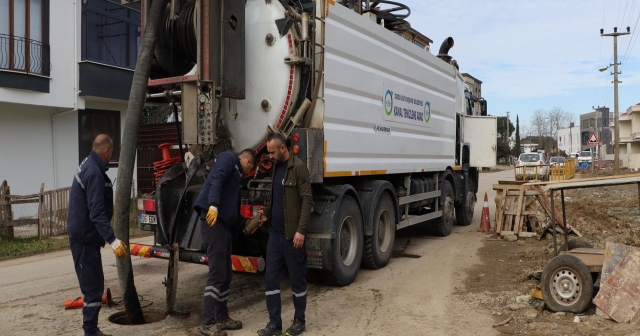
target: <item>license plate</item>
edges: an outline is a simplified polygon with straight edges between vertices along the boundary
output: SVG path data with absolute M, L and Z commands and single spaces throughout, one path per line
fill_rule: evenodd
M 140 214 L 139 217 L 139 222 L 143 224 L 157 224 L 157 216 L 155 215 Z

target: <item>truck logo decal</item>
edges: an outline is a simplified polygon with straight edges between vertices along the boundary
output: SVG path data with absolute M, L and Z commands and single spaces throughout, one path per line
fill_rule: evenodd
M 428 128 L 432 125 L 430 123 L 431 113 L 431 103 L 425 99 L 429 96 L 415 88 L 396 83 L 393 86 L 387 83 L 383 84 L 384 94 L 382 102 L 384 111 L 381 118 L 385 121 L 407 124 Z M 388 127 L 394 127 L 390 123 Z M 374 129 L 377 132 L 382 130 Z
M 425 102 L 424 111 L 424 117 L 425 123 L 429 123 L 429 122 L 431 115 L 430 103 L 427 101 Z
M 385 94 L 384 101 L 385 113 L 386 111 L 387 116 L 390 116 L 393 110 L 393 93 L 391 90 L 387 90 Z
M 377 133 L 389 135 L 391 134 L 391 128 L 387 126 L 379 125 L 375 125 L 374 128 L 374 132 Z

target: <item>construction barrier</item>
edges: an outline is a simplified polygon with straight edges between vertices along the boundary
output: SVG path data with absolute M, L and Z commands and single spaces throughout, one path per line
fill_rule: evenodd
M 550 166 L 550 181 L 559 181 L 572 179 L 575 176 L 577 164 L 577 159 L 568 159 L 563 163 L 558 163 Z

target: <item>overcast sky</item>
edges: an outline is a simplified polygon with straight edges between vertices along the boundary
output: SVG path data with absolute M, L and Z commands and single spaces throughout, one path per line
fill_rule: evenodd
M 408 20 L 414 28 L 433 40 L 432 53 L 436 54 L 442 41 L 449 36 L 454 37 L 455 45 L 449 53 L 459 62 L 461 72 L 467 72 L 482 81 L 482 93 L 488 104 L 490 114 L 504 116 L 508 110 L 515 125 L 515 114 L 520 116 L 521 125 L 528 124 L 533 111 L 537 109 L 549 109 L 556 106 L 573 113 L 577 123 L 579 114 L 593 111 L 592 106 L 607 106 L 613 111 L 613 88 L 611 71 L 599 72 L 598 69 L 613 62 L 613 37 L 600 37 L 599 29 L 604 28 L 606 33 L 613 32 L 613 27 L 617 25 L 619 33 L 630 26 L 632 34 L 618 38 L 619 61 L 622 62 L 619 89 L 619 109 L 622 113 L 630 106 L 640 102 L 640 42 L 635 43 L 640 31 L 640 0 L 582 0 L 564 1 L 540 0 L 534 1 L 482 0 L 449 0 L 445 1 L 423 0 L 395 0 L 410 5 L 412 13 Z

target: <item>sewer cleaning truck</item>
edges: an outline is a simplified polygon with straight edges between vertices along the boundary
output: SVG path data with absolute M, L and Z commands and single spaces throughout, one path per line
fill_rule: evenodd
M 308 165 L 313 191 L 313 208 L 306 238 L 309 272 L 329 285 L 345 286 L 353 282 L 361 266 L 379 270 L 391 259 L 396 231 L 417 224 L 436 236 L 449 236 L 454 225 L 469 225 L 473 219 L 480 169 L 496 165 L 496 119 L 473 109 L 475 99 L 464 83 L 456 61 L 448 54 L 455 41 L 450 37 L 443 42 L 437 55 L 407 40 L 409 6 L 393 1 L 275 0 L 174 0 L 167 6 L 157 38 L 146 103 L 170 105 L 177 113 L 181 124 L 180 147 L 188 147 L 187 160 L 169 168 L 159 178 L 155 192 L 138 200 L 141 229 L 155 231 L 154 245 L 131 245 L 131 255 L 170 259 L 167 274 L 167 307 L 174 305 L 179 261 L 206 264 L 199 228 L 200 222 L 193 206 L 217 152 L 252 148 L 260 161 L 255 173 L 243 181 L 241 214 L 248 219 L 269 204 L 272 163 L 268 159 L 265 140 L 271 132 L 279 132 L 287 138 L 292 152 Z M 232 269 L 245 272 L 262 272 L 268 231 L 264 224 L 253 233 L 234 238 Z M 141 4 L 143 21 L 149 4 L 143 0 Z

